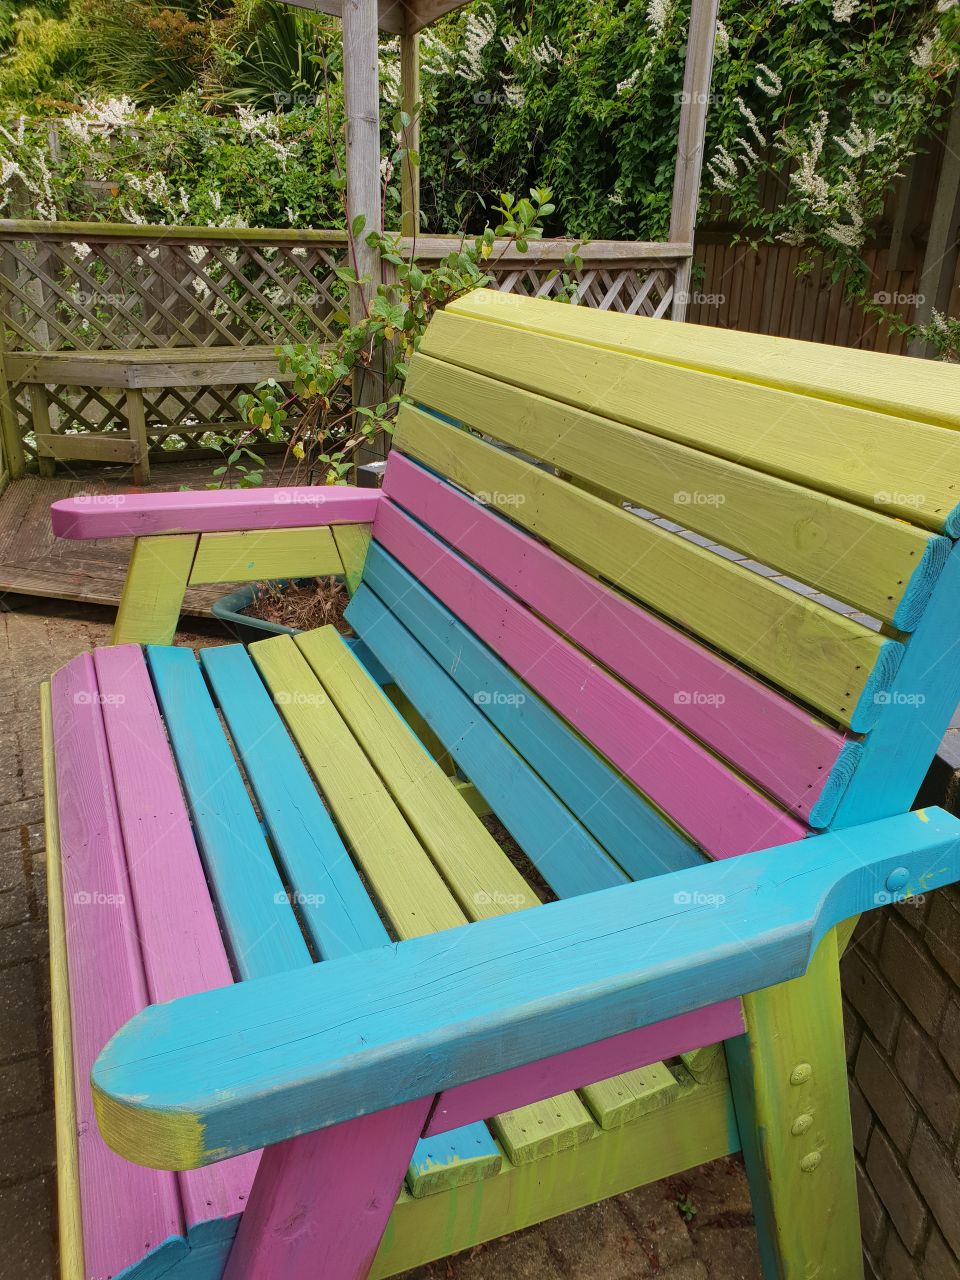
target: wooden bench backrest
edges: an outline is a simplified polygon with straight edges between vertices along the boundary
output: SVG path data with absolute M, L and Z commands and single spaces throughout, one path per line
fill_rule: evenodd
M 946 660 L 960 618 L 960 569 L 953 539 L 960 531 L 960 373 L 949 367 L 778 339 L 680 326 L 482 291 L 461 300 L 433 320 L 411 369 L 384 492 L 354 620 L 366 640 L 383 607 L 466 689 L 459 654 L 469 650 L 473 699 L 526 759 L 523 698 L 540 700 L 637 787 L 659 821 L 665 818 L 710 856 L 728 856 L 908 808 L 960 694 L 959 664 Z M 495 671 L 480 672 L 489 650 L 500 660 Z

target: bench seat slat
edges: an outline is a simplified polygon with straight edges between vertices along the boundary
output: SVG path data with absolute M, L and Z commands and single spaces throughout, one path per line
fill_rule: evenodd
M 225 646 L 202 650 L 201 661 L 211 683 L 282 865 L 297 897 L 297 908 L 319 956 L 333 959 L 389 943 L 390 937 L 369 897 L 359 875 L 250 657 L 242 646 Z M 471 1124 L 446 1136 L 419 1141 L 407 1180 L 415 1195 L 495 1173 L 502 1163 L 500 1154 L 482 1122 Z
M 384 493 L 607 667 L 803 818 L 808 816 L 844 745 L 842 734 L 566 560 L 506 520 L 395 451 L 385 478 Z M 742 723 L 751 725 L 747 736 L 739 729 Z
M 96 649 L 94 657 L 134 906 L 150 1001 L 157 1003 L 232 983 L 233 979 L 184 802 L 182 792 L 140 646 L 128 645 Z M 249 1156 L 178 1176 L 188 1232 L 199 1224 L 241 1214 L 257 1168 L 257 1156 Z
M 382 522 L 378 538 L 400 563 L 482 640 L 494 646 L 510 667 L 713 857 L 727 857 L 770 846 L 771 841 L 801 839 L 808 828 L 753 787 L 523 607 L 399 512 Z M 371 648 L 380 643 L 367 624 L 361 631 Z M 489 800 L 481 779 L 466 771 Z
M 913 630 L 951 546 L 947 538 L 838 499 L 587 412 L 425 355 L 414 363 L 405 389 L 415 400 L 630 503 L 677 522 L 883 620 L 894 623 L 902 631 Z
M 87 1275 L 114 1276 L 154 1250 L 161 1250 L 168 1263 L 187 1251 L 175 1175 L 129 1164 L 107 1147 L 98 1128 L 88 1082 L 94 1061 L 108 1040 L 149 1002 L 143 969 L 95 668 L 91 654 L 83 654 L 53 675 L 51 683 L 65 926 L 68 950 L 74 1077 L 77 1089 L 77 1134 L 83 1245 Z
M 877 694 L 886 691 L 902 653 L 902 643 L 881 638 L 858 624 L 559 479 L 417 409 L 402 408 L 395 442 L 401 450 L 439 471 L 473 494 L 503 495 L 514 520 L 568 555 L 837 721 L 858 731 L 868 729 L 878 716 Z
M 318 781 L 321 790 L 394 931 L 403 940 L 456 927 L 469 919 L 431 862 L 379 776 L 291 636 L 280 636 L 253 644 L 249 651 L 279 706 L 293 736 Z M 497 1116 L 490 1122 L 515 1159 L 533 1158 L 592 1137 L 595 1130 L 589 1114 L 575 1095 L 536 1104 L 527 1119 L 533 1133 L 538 1129 L 549 1135 L 547 1148 L 533 1137 L 524 1145 L 512 1113 L 502 1130 Z M 410 734 L 409 745 L 422 752 Z M 451 798 L 462 803 L 451 786 Z
M 286 972 L 311 963 L 310 955 L 258 819 L 208 693 L 199 665 L 190 649 L 147 646 L 147 658 L 184 787 L 200 850 L 215 894 L 236 970 L 243 979 Z
M 956 536 L 960 528 L 960 433 L 912 421 L 910 415 L 895 416 L 729 376 L 722 376 L 589 343 L 568 340 L 451 312 L 437 314 L 420 347 L 424 353 L 495 377 L 630 426 L 634 426 L 934 530 Z M 808 354 L 808 384 L 815 381 L 813 362 Z

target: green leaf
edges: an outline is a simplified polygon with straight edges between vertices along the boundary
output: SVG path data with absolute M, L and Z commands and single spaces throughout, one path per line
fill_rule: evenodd
M 355 215 L 351 223 L 351 232 L 354 237 L 359 237 L 366 225 L 366 217 L 363 213 Z

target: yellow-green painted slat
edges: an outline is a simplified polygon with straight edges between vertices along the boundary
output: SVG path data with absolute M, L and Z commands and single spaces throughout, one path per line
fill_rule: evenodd
M 583 1088 L 579 1091 L 602 1128 L 607 1130 L 633 1121 L 649 1112 L 672 1104 L 680 1096 L 680 1084 L 668 1067 L 659 1062 Z
M 504 913 L 504 909 L 521 909 L 538 905 L 539 900 L 473 811 L 464 803 L 451 781 L 418 742 L 379 687 L 370 678 L 335 629 L 326 627 L 297 636 L 297 645 L 423 845 L 468 919 L 481 919 Z
M 330 526 L 331 530 L 342 564 L 348 592 L 352 596 L 359 586 L 367 551 L 371 540 L 371 528 L 368 524 Z
M 681 1059 L 685 1066 L 699 1083 L 706 1083 L 727 1078 L 728 1073 L 723 1044 L 713 1044 L 682 1054 Z
M 507 444 L 543 460 L 597 489 L 655 512 L 812 585 L 883 620 L 892 621 L 916 570 L 915 601 L 898 626 L 906 631 L 918 618 L 950 544 L 932 533 L 841 500 L 610 420 L 423 354 L 412 365 L 406 391 L 417 400 Z
M 329 527 L 258 530 L 236 533 L 211 533 L 202 535 L 190 579 L 191 585 L 265 580 L 277 578 L 309 577 L 343 573 L 343 565 Z
M 672 1106 L 648 1113 L 632 1123 L 598 1134 L 591 1142 L 551 1157 L 549 1167 L 539 1163 L 508 1165 L 489 1180 L 419 1200 L 402 1195 L 392 1215 L 371 1272 L 371 1280 L 392 1276 L 558 1215 L 684 1171 L 739 1149 L 739 1141 L 726 1082 L 684 1090 Z
M 189 581 L 198 541 L 197 535 L 191 534 L 137 538 L 133 548 L 112 637 L 113 643 L 170 644 L 175 634 L 185 591 Z
M 459 906 L 341 714 L 292 638 L 282 636 L 252 644 L 249 651 L 256 663 L 377 899 L 399 937 L 408 938 L 465 924 L 469 916 Z M 528 1115 L 529 1137 L 526 1148 L 541 1155 L 591 1136 L 597 1131 L 588 1112 L 574 1093 L 521 1109 Z M 510 1124 L 505 1130 L 506 1142 L 512 1143 L 518 1160 L 525 1158 L 525 1143 Z M 411 752 L 426 753 L 398 720 Z M 502 1141 L 499 1118 L 492 1119 L 491 1126 Z M 450 786 L 451 799 L 469 811 Z M 391 731 L 390 737 L 395 749 L 400 739 Z M 532 893 L 524 883 L 524 897 Z M 558 1107 L 562 1113 L 562 1124 L 557 1117 Z M 423 821 L 426 805 L 419 812 Z
M 513 384 L 619 422 L 639 428 L 938 531 L 955 532 L 948 518 L 960 500 L 960 434 L 901 418 L 592 345 L 442 311 L 435 316 L 422 342 L 423 353 Z
M 563 481 L 417 409 L 405 405 L 399 418 L 396 447 L 434 468 L 471 493 L 492 495 L 517 523 L 542 537 L 564 555 L 571 557 L 841 723 L 866 729 L 877 714 L 876 694 L 886 689 L 904 646 L 882 638 L 858 624 Z
M 868 408 L 887 414 L 955 429 L 960 428 L 956 370 L 952 367 L 930 362 L 923 363 L 891 354 L 691 324 L 673 328 L 651 319 L 589 308 L 563 307 L 551 302 L 486 290 L 467 294 L 446 309 L 453 313 L 504 323 L 539 332 L 789 390 L 802 394 Z

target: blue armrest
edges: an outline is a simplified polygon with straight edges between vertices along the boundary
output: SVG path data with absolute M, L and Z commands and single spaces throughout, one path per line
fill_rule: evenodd
M 165 1168 L 195 1167 L 506 1070 L 799 976 L 827 930 L 853 914 L 960 879 L 960 821 L 939 809 L 929 809 L 517 913 L 161 1005 L 148 1007 L 117 1033 L 99 1057 L 91 1074 L 101 1130 L 108 1144 L 130 1160 Z

